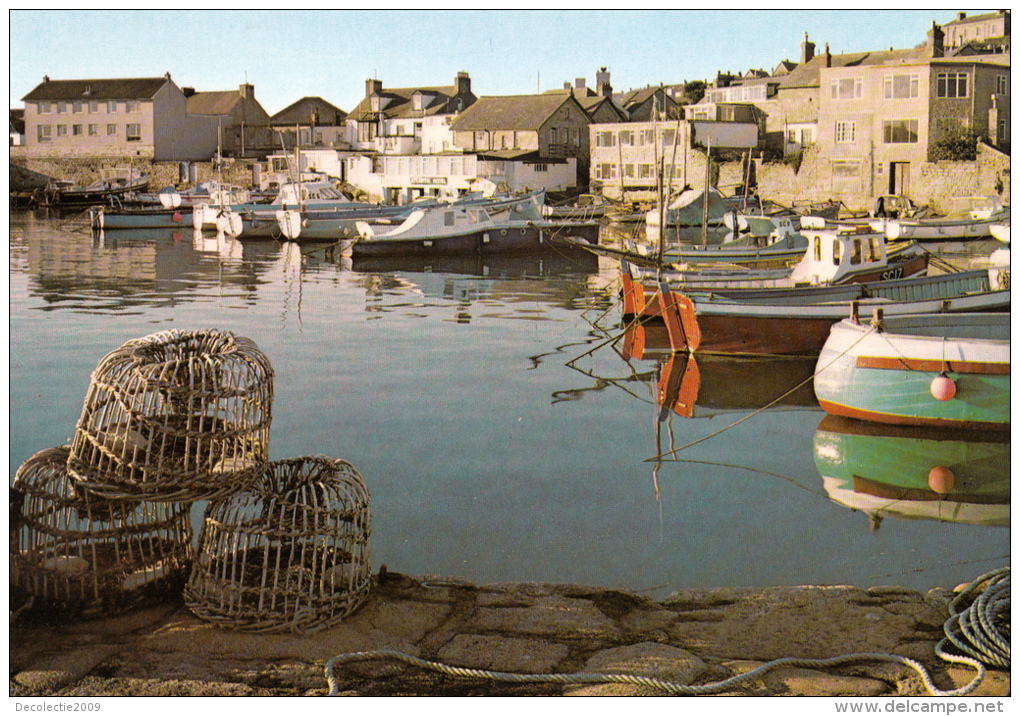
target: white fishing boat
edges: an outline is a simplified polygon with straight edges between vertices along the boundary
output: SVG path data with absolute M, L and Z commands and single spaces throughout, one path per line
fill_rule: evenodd
M 379 231 L 380 227 L 361 221 L 357 223 L 359 235 L 352 248 L 353 257 L 435 254 L 492 253 L 523 251 L 546 248 L 557 238 L 565 237 L 591 244 L 598 243 L 599 222 L 550 221 L 542 217 L 542 192 L 488 205 L 450 205 L 416 210 L 400 225 L 388 231 Z
M 988 228 L 992 236 L 1002 242 L 1008 245 L 1010 244 L 1010 222 L 998 223 L 993 224 Z
M 997 195 L 985 196 L 956 197 L 952 199 L 954 206 L 950 213 L 943 217 L 887 220 L 885 226 L 886 236 L 892 240 L 941 241 L 975 239 L 991 236 L 992 225 L 1007 223 L 1010 217 L 1010 207 L 1003 205 L 1001 200 Z
M 232 206 L 217 217 L 217 229 L 235 238 L 279 238 L 283 235 L 280 228 L 278 212 L 293 209 L 303 210 L 341 208 L 354 203 L 345 196 L 329 181 L 318 180 L 303 182 L 290 182 L 283 185 L 274 200 L 267 204 L 254 204 L 250 203 Z

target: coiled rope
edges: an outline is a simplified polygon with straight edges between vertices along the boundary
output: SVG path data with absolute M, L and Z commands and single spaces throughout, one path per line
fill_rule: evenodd
M 930 693 L 936 696 L 960 696 L 970 693 L 980 685 L 986 673 L 985 664 L 1008 669 L 1010 664 L 1009 627 L 1010 602 L 1010 567 L 983 574 L 949 604 L 951 616 L 944 626 L 946 636 L 936 646 L 935 651 L 944 661 L 972 665 L 978 672 L 971 682 L 961 688 L 945 691 L 936 687 L 924 666 L 917 661 L 903 656 L 879 653 L 857 653 L 822 659 L 783 658 L 771 661 L 752 670 L 718 682 L 694 686 L 629 674 L 576 673 L 572 674 L 522 674 L 452 666 L 387 649 L 342 654 L 329 659 L 325 665 L 325 676 L 332 696 L 339 693 L 340 683 L 336 675 L 336 667 L 343 664 L 386 659 L 398 661 L 443 674 L 515 683 L 598 684 L 621 683 L 652 687 L 669 693 L 683 695 L 702 695 L 723 692 L 780 667 L 824 668 L 865 661 L 880 661 L 904 664 L 917 672 Z M 980 590 L 983 585 L 987 585 L 979 597 L 962 612 L 956 609 Z M 946 651 L 947 641 L 968 655 L 953 654 Z

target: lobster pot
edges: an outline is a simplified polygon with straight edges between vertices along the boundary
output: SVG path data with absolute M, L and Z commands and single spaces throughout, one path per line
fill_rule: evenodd
M 68 467 L 71 476 L 80 486 L 109 499 L 148 499 L 160 501 L 191 501 L 216 498 L 241 488 L 258 477 L 268 457 L 273 391 L 273 370 L 267 358 L 251 340 L 225 332 L 211 330 L 192 332 L 168 331 L 129 341 L 103 358 L 93 373 L 72 444 Z
M 171 594 L 179 595 L 185 583 L 193 554 L 190 505 L 140 501 L 111 501 L 91 495 L 77 487 L 67 474 L 68 446 L 40 450 L 20 467 L 10 489 L 10 574 L 12 601 L 32 599 L 31 612 L 52 613 L 62 619 L 68 615 L 98 616 L 164 600 Z
M 337 623 L 352 612 L 367 598 L 370 586 L 369 543 L 369 494 L 358 472 L 346 461 L 322 457 L 308 457 L 268 463 L 257 486 L 211 503 L 206 510 L 195 562 L 183 594 L 188 607 L 199 617 L 220 626 L 262 632 L 290 630 L 305 633 Z

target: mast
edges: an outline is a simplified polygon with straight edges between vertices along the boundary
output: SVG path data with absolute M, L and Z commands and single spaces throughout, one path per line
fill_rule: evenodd
M 711 150 L 711 136 L 707 138 L 706 159 L 706 167 L 703 210 L 701 233 L 702 237 L 702 247 L 707 246 L 707 228 L 708 212 L 711 160 L 710 156 Z

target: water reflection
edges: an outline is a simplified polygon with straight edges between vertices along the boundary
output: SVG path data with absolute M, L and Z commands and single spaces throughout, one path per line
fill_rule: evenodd
M 871 529 L 877 531 L 885 517 L 1008 527 L 1010 523 L 1010 438 L 954 431 L 891 426 L 826 415 L 819 425 L 814 439 L 815 461 L 826 491 L 833 501 L 866 515 Z

